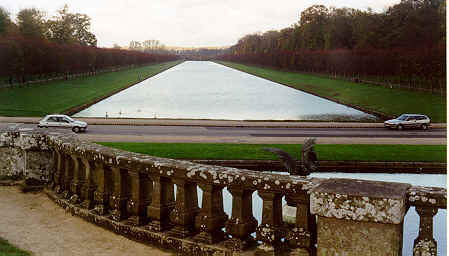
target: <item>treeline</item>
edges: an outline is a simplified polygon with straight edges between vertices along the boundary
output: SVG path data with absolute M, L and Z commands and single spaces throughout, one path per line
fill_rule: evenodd
M 263 65 L 305 72 L 313 72 L 322 73 L 334 76 L 344 76 L 357 80 L 369 80 L 390 85 L 399 84 L 404 87 L 434 91 L 445 92 L 446 86 L 446 2 L 442 0 L 404 0 L 381 13 L 375 13 L 370 10 L 364 11 L 348 8 L 328 8 L 322 5 L 313 5 L 302 12 L 298 23 L 279 31 L 269 31 L 262 34 L 255 34 L 247 35 L 242 38 L 224 54 L 220 58 L 224 60 Z
M 100 70 L 174 60 L 179 58 L 173 54 L 146 53 L 138 51 L 131 51 L 118 49 L 96 48 L 97 40 L 95 35 L 90 32 L 90 18 L 83 14 L 71 14 L 66 6 L 58 11 L 58 15 L 50 19 L 46 19 L 41 11 L 34 9 L 23 9 L 18 13 L 16 22 L 12 21 L 9 14 L 4 8 L 0 8 L 0 83 L 23 83 L 33 80 L 38 80 L 62 76 L 66 78 L 73 74 L 83 73 L 94 74 Z

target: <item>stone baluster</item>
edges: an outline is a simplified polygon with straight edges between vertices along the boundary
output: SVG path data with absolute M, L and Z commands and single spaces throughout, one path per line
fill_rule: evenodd
M 73 179 L 74 169 L 74 162 L 71 156 L 72 155 L 65 155 L 64 160 L 64 177 L 63 181 L 64 185 L 64 190 L 62 194 L 62 197 L 66 199 L 68 199 L 71 197 L 72 193 L 70 189 L 71 184 Z
M 233 237 L 225 242 L 226 247 L 230 248 L 236 251 L 243 250 L 256 243 L 251 234 L 256 231 L 257 225 L 257 220 L 253 217 L 252 198 L 253 190 L 244 189 L 243 187 L 228 187 L 229 192 L 232 194 L 232 215 L 231 219 L 226 222 L 226 232 Z
M 112 214 L 111 218 L 116 221 L 120 221 L 126 218 L 127 216 L 126 208 L 126 204 L 128 199 L 128 191 L 127 174 L 127 170 L 119 168 L 120 167 L 113 166 L 111 169 L 113 176 L 113 191 L 110 197 L 110 206 L 112 210 Z
M 175 206 L 174 195 L 174 188 L 173 184 L 169 178 L 163 177 L 155 173 L 150 176 L 153 181 L 153 188 L 152 199 L 151 203 L 147 208 L 147 214 L 151 221 L 150 222 L 147 227 L 147 229 L 157 231 L 161 231 L 170 228 L 169 217 L 171 212 Z
M 109 191 L 110 192 L 108 189 L 109 177 L 110 176 L 103 163 L 99 162 L 95 161 L 95 167 L 94 172 L 96 173 L 97 181 L 97 185 L 96 189 L 94 193 L 94 200 L 96 205 L 94 209 L 94 211 L 101 215 L 103 215 L 107 213 L 108 207 Z
M 140 172 L 129 171 L 128 174 L 130 180 L 129 191 L 130 189 L 129 197 L 130 197 L 127 203 L 127 210 L 130 216 L 128 220 L 131 225 L 139 226 L 145 224 L 147 217 L 146 209 L 149 204 L 151 200 L 152 183 L 150 181 L 148 175 L 139 173 Z
M 220 186 L 209 184 L 201 184 L 199 185 L 203 192 L 201 209 L 199 213 L 195 219 L 195 228 L 201 232 L 195 236 L 194 240 L 200 242 L 210 244 L 216 243 L 225 239 L 225 233 L 221 230 L 225 226 L 225 222 L 229 219 L 223 208 L 223 195 L 222 191 L 224 186 Z
M 289 245 L 293 250 L 291 255 L 296 255 L 307 256 L 314 255 L 314 246 L 316 242 L 316 220 L 315 216 L 310 213 L 310 203 L 309 196 L 306 191 L 299 191 L 298 193 L 288 194 L 286 197 L 287 204 L 290 206 L 296 207 L 296 222 L 294 228 L 290 230 L 287 234 L 286 239 Z
M 173 179 L 173 182 L 177 185 L 176 202 L 175 207 L 170 216 L 170 221 L 176 226 L 168 233 L 173 236 L 184 238 L 189 236 L 193 234 L 194 230 L 195 218 L 199 211 L 198 205 L 197 190 L 197 184 L 192 182 L 181 179 Z
M 437 243 L 433 237 L 433 219 L 434 215 L 438 212 L 438 208 L 423 206 L 416 206 L 415 208 L 417 212 L 420 217 L 419 232 L 418 237 L 414 240 L 414 244 L 413 255 L 416 256 L 437 256 Z
M 87 209 L 92 209 L 94 206 L 94 192 L 96 189 L 94 178 L 94 173 L 92 167 L 95 165 L 86 159 L 82 157 L 81 161 L 83 165 L 85 173 L 84 177 L 85 181 L 81 189 L 81 199 L 83 200 L 81 204 L 81 207 Z
M 84 171 L 83 166 L 84 165 L 80 164 L 80 159 L 75 155 L 71 155 L 71 157 L 73 161 L 73 179 L 70 185 L 70 190 L 72 194 L 71 198 L 70 196 L 70 201 L 72 204 L 76 204 L 80 203 L 81 197 L 81 188 L 84 182 Z
M 282 250 L 281 238 L 285 237 L 286 229 L 282 220 L 282 196 L 279 192 L 269 191 L 258 191 L 258 195 L 262 198 L 263 202 L 262 217 L 262 221 L 261 225 L 257 227 L 256 232 L 256 239 L 262 241 L 262 245 L 258 246 L 256 250 L 255 255 L 279 255 Z
M 56 166 L 53 178 L 54 180 L 53 188 L 56 193 L 62 193 L 63 189 L 63 183 L 64 163 L 64 156 L 59 151 L 55 150 L 54 153 L 55 153 L 56 161 Z

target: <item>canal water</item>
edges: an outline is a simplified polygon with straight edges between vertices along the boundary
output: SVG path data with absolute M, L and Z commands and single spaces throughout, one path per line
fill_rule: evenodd
M 368 173 L 313 173 L 309 176 L 320 178 L 346 178 L 394 182 L 408 183 L 415 186 L 425 186 L 442 187 L 447 188 L 446 175 L 428 174 L 390 174 Z M 413 255 L 413 241 L 417 238 L 419 229 L 419 217 L 414 207 L 410 207 L 404 219 L 403 238 L 403 256 L 408 256 Z M 437 242 L 438 250 L 438 255 L 446 255 L 447 241 L 447 233 L 446 229 L 447 225 L 446 214 L 446 209 L 439 209 L 438 213 L 434 217 L 434 237 Z M 263 202 L 256 192 L 252 195 L 253 201 L 253 214 L 260 224 L 262 217 L 262 210 Z M 232 216 L 232 197 L 228 190 L 224 189 L 223 194 L 224 200 L 224 210 L 228 216 Z M 198 187 L 199 206 L 201 206 L 202 192 Z M 287 203 L 283 200 L 283 206 Z M 289 173 L 282 173 L 287 175 Z
M 194 119 L 251 120 L 302 120 L 369 121 L 376 120 L 376 117 L 346 106 L 275 83 L 213 62 L 205 61 L 187 61 L 141 82 L 90 107 L 76 114 L 75 117 L 103 117 L 107 116 L 113 118 L 161 118 Z

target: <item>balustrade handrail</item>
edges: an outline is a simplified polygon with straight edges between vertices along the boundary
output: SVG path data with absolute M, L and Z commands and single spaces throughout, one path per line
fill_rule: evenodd
M 125 220 L 132 226 L 141 227 L 152 232 L 168 231 L 168 236 L 183 239 L 190 236 L 195 242 L 206 244 L 216 244 L 223 241 L 226 248 L 230 250 L 242 250 L 255 243 L 252 233 L 256 232 L 256 240 L 263 243 L 257 250 L 266 252 L 284 250 L 287 243 L 289 248 L 305 255 L 313 255 L 317 239 L 317 219 L 312 213 L 311 206 L 312 194 L 321 202 L 312 205 L 326 204 L 329 197 L 339 201 L 354 201 L 358 204 L 338 209 L 333 202 L 317 211 L 332 211 L 332 217 L 350 220 L 370 221 L 399 224 L 404 213 L 397 211 L 403 204 L 414 206 L 420 217 L 420 230 L 414 246 L 417 255 L 425 251 L 436 256 L 436 244 L 432 232 L 432 218 L 440 208 L 447 208 L 446 189 L 441 188 L 413 186 L 402 183 L 383 183 L 379 185 L 369 181 L 355 181 L 351 183 L 371 185 L 375 187 L 389 186 L 388 191 L 389 199 L 381 198 L 382 194 L 366 189 L 360 193 L 343 189 L 347 194 L 340 194 L 340 188 L 328 194 L 328 186 L 323 190 L 315 191 L 331 181 L 341 179 L 326 179 L 286 175 L 194 163 L 187 161 L 162 158 L 110 148 L 81 140 L 71 132 L 62 133 L 50 130 L 44 131 L 12 129 L 4 131 L 0 130 L 0 147 L 18 147 L 25 150 L 49 150 L 53 152 L 54 169 L 49 180 L 56 198 L 63 198 L 67 207 L 76 207 L 87 209 L 85 218 L 96 223 L 99 221 L 88 214 L 102 215 L 117 223 L 108 226 L 112 229 L 117 229 L 118 222 Z M 296 206 L 296 222 L 290 230 L 282 220 L 282 200 L 284 196 L 289 206 Z M 261 225 L 253 218 L 252 195 L 255 190 L 262 199 L 263 204 Z M 228 189 L 232 196 L 232 216 L 228 216 L 223 209 L 223 188 Z M 393 193 L 395 184 L 404 189 L 404 198 Z M 198 206 L 197 185 L 203 192 L 201 207 Z M 386 202 L 396 210 L 385 210 Z M 344 180 L 343 184 L 350 184 L 352 180 Z M 174 185 L 176 185 L 176 201 L 174 195 Z M 366 208 L 359 204 L 371 204 Z M 72 210 L 80 215 L 81 210 Z

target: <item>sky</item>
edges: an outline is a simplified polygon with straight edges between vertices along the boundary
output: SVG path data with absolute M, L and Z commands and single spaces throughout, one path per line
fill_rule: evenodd
M 91 32 L 96 35 L 99 47 L 111 47 L 115 44 L 122 46 L 128 46 L 130 41 L 159 40 L 163 45 L 182 47 L 217 47 L 234 45 L 243 35 L 271 30 L 279 30 L 290 26 L 298 22 L 302 11 L 315 4 L 321 4 L 327 7 L 346 7 L 365 10 L 369 7 L 377 12 L 382 12 L 388 7 L 401 1 L 398 0 L 260 0 L 0 0 L 0 6 L 6 9 L 14 20 L 20 10 L 26 8 L 36 8 L 46 13 L 48 18 L 54 16 L 57 10 L 68 4 L 69 12 L 87 14 L 91 19 Z

